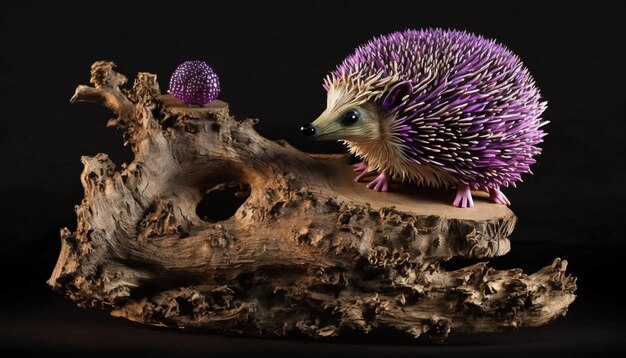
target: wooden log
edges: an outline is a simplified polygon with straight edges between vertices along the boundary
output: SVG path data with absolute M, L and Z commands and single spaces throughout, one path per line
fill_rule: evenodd
M 116 72 L 112 62 L 96 62 L 92 67 L 92 87 L 78 86 L 71 102 L 94 102 L 107 106 L 118 115 L 107 124 L 124 129 L 124 137 L 136 156 L 132 162 L 119 168 L 104 154 L 81 158 L 85 168 L 80 178 L 86 195 L 77 209 L 77 230 L 61 229 L 62 250 L 48 284 L 80 305 L 110 308 L 112 315 L 151 325 L 277 337 L 297 332 L 316 337 L 334 336 L 349 328 L 367 332 L 376 327 L 391 327 L 417 337 L 423 334 L 436 341 L 443 341 L 451 331 L 469 333 L 498 331 L 510 327 L 542 325 L 565 313 L 575 296 L 575 279 L 565 273 L 567 262 L 559 259 L 531 276 L 518 269 L 498 271 L 480 263 L 454 271 L 446 271 L 439 264 L 453 257 L 482 259 L 506 254 L 510 249 L 509 238 L 517 218 L 506 206 L 494 204 L 476 192 L 474 209 L 456 209 L 450 204 L 453 193 L 394 183 L 389 193 L 374 192 L 357 183 L 344 155 L 314 155 L 301 152 L 285 142 L 265 139 L 253 129 L 254 120 L 237 121 L 229 115 L 227 103 L 217 100 L 205 106 L 189 107 L 160 92 L 155 75 L 140 72 L 131 91 L 120 88 L 127 79 Z M 217 222 L 201 220 L 195 210 L 205 193 L 235 185 L 247 199 L 230 219 Z

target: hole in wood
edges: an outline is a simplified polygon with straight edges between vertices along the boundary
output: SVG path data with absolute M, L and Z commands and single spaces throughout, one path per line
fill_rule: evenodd
M 205 194 L 203 198 L 198 204 L 196 210 L 197 215 L 203 220 L 209 222 L 214 222 L 226 220 L 233 216 L 242 204 L 246 201 L 250 194 L 250 185 L 242 183 L 234 183 L 231 182 L 219 184 L 208 190 Z

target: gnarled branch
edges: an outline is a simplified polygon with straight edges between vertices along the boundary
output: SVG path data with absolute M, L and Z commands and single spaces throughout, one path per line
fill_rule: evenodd
M 136 158 L 118 169 L 105 154 L 81 158 L 85 167 L 81 177 L 86 196 L 76 210 L 79 222 L 74 232 L 62 229 L 62 252 L 48 284 L 81 305 L 111 307 L 113 315 L 149 324 L 263 335 L 282 335 L 295 331 L 318 337 L 334 335 L 349 327 L 366 331 L 384 325 L 418 336 L 424 334 L 441 341 L 451 332 L 488 332 L 510 327 L 541 325 L 565 313 L 575 296 L 575 279 L 565 274 L 566 261 L 558 260 L 531 276 L 517 269 L 497 271 L 482 263 L 454 271 L 445 271 L 439 263 L 452 257 L 485 258 L 506 254 L 516 218 L 507 207 L 490 203 L 478 194 L 475 209 L 458 209 L 449 205 L 451 193 L 421 190 L 395 182 L 390 193 L 375 193 L 354 182 L 345 155 L 306 155 L 283 141 L 268 141 L 253 130 L 254 120 L 237 121 L 229 115 L 227 104 L 217 100 L 204 107 L 187 107 L 171 97 L 161 95 L 154 75 L 140 73 L 131 91 L 121 89 L 126 77 L 116 73 L 111 62 L 96 62 L 92 67 L 92 87 L 79 86 L 72 100 L 97 102 L 110 108 L 119 116 L 109 124 L 122 128 Z M 234 182 L 250 188 L 249 197 L 230 219 L 217 222 L 204 221 L 197 216 L 196 207 L 207 191 L 223 187 Z

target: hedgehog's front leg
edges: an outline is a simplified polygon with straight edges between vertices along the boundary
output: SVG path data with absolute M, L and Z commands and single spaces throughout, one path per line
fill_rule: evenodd
M 457 191 L 456 196 L 454 200 L 453 205 L 460 208 L 470 208 L 474 206 L 474 205 L 470 188 L 470 185 L 459 183 L 457 186 Z
M 367 171 L 368 167 L 365 161 L 358 163 L 353 165 L 354 171 L 357 172 L 363 171 Z
M 367 188 L 372 189 L 375 191 L 380 192 L 387 192 L 388 189 L 389 179 L 385 171 L 382 171 L 374 180 L 367 184 Z
M 360 174 L 356 176 L 354 180 L 355 182 L 359 182 L 362 178 L 370 174 L 368 167 L 365 161 L 363 161 L 363 162 L 355 164 L 353 167 L 355 172 L 361 172 Z

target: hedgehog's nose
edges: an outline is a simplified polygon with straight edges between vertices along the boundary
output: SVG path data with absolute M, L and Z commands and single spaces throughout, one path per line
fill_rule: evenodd
M 302 125 L 300 130 L 302 134 L 306 136 L 310 136 L 314 135 L 316 131 L 314 126 L 310 124 L 306 124 Z

